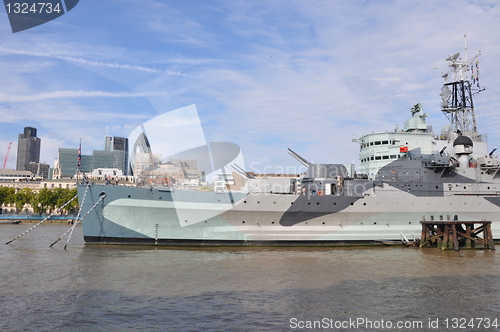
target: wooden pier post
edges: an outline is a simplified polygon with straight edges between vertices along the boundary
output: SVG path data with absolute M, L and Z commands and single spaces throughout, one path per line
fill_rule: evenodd
M 450 249 L 458 251 L 462 248 L 470 249 L 472 248 L 495 249 L 491 228 L 491 221 L 460 221 L 456 220 L 450 221 L 426 221 L 421 221 L 422 227 L 420 247 L 429 246 L 435 246 L 443 250 Z M 479 224 L 477 228 L 474 227 L 474 224 Z M 482 232 L 482 238 L 480 235 Z

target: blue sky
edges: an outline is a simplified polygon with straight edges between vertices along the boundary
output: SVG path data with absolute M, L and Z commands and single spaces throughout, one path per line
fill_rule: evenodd
M 500 146 L 499 124 L 500 82 L 500 6 L 496 1 L 287 1 L 174 1 L 82 0 L 72 11 L 50 22 L 28 30 L 12 34 L 4 6 L 0 13 L 0 161 L 4 159 L 9 142 L 13 142 L 7 168 L 15 168 L 17 138 L 25 126 L 35 126 L 42 141 L 41 160 L 52 164 L 59 147 L 77 147 L 81 138 L 83 154 L 103 149 L 104 135 L 127 136 L 140 124 L 162 113 L 195 104 L 208 141 L 230 141 L 241 147 L 247 169 L 257 171 L 268 165 L 267 172 L 300 165 L 286 153 L 289 147 L 310 161 L 330 163 L 358 163 L 359 146 L 351 140 L 371 132 L 392 130 L 407 119 L 414 104 L 420 102 L 429 116 L 427 120 L 438 133 L 447 120 L 440 111 L 441 73 L 447 69 L 444 58 L 464 48 L 463 34 L 467 34 L 469 57 L 480 51 L 480 81 L 487 88 L 476 103 L 480 130 L 488 134 L 490 146 Z

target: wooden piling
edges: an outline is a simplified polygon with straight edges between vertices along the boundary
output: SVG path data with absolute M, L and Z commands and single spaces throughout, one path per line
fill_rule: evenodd
M 456 220 L 450 221 L 426 221 L 424 220 L 419 222 L 422 224 L 422 237 L 420 243 L 420 247 L 429 246 L 435 246 L 443 250 L 450 249 L 457 251 L 461 248 L 470 249 L 472 248 L 495 249 L 491 228 L 491 221 L 460 221 Z

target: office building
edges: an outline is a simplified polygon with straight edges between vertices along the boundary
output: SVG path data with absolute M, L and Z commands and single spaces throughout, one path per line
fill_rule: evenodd
M 114 168 L 118 169 L 122 171 L 125 176 L 125 171 L 126 167 L 125 160 L 127 159 L 125 156 L 125 151 L 121 150 L 114 150 L 102 151 L 94 150 L 93 153 L 92 169 L 94 170 L 100 168 Z
M 19 134 L 18 141 L 17 162 L 16 166 L 16 170 L 23 171 L 27 170 L 29 163 L 39 163 L 40 156 L 41 140 L 40 138 L 36 137 L 37 133 L 37 129 L 32 127 L 24 127 L 24 133 Z
M 57 161 L 55 162 L 53 176 L 54 179 L 65 178 L 71 178 L 76 174 L 78 162 L 78 149 L 63 148 L 59 148 L 58 157 Z M 93 168 L 93 157 L 90 155 L 81 155 L 80 172 L 84 173 L 88 173 L 92 172 Z
M 105 135 L 105 146 L 104 151 L 116 151 L 116 152 L 120 151 L 123 153 L 115 153 L 112 158 L 117 158 L 117 156 L 121 156 L 121 161 L 114 160 L 113 162 L 115 163 L 113 167 L 118 168 L 122 170 L 124 175 L 129 175 L 129 157 L 128 138 L 122 137 L 111 136 Z
M 38 180 L 41 178 L 46 180 L 49 179 L 49 173 L 50 165 L 42 162 L 43 163 L 38 163 L 32 162 L 26 165 L 26 170 L 31 172 L 32 173 L 34 178 Z

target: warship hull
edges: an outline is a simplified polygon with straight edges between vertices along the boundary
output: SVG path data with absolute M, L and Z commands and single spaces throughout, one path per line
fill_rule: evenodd
M 500 197 L 495 193 L 484 195 L 464 193 L 441 197 L 417 197 L 400 191 L 396 196 L 393 190 L 378 189 L 375 196 L 356 197 L 335 195 L 321 196 L 243 193 L 223 193 L 184 191 L 171 191 L 163 189 L 95 185 L 79 187 L 79 195 L 87 197 L 83 203 L 83 211 L 91 211 L 83 222 L 85 242 L 91 244 L 197 245 L 228 245 L 232 246 L 263 245 L 316 245 L 364 245 L 401 243 L 405 239 L 412 240 L 420 236 L 422 220 L 451 220 L 474 221 L 487 220 L 492 221 L 492 230 L 494 239 L 500 239 Z

